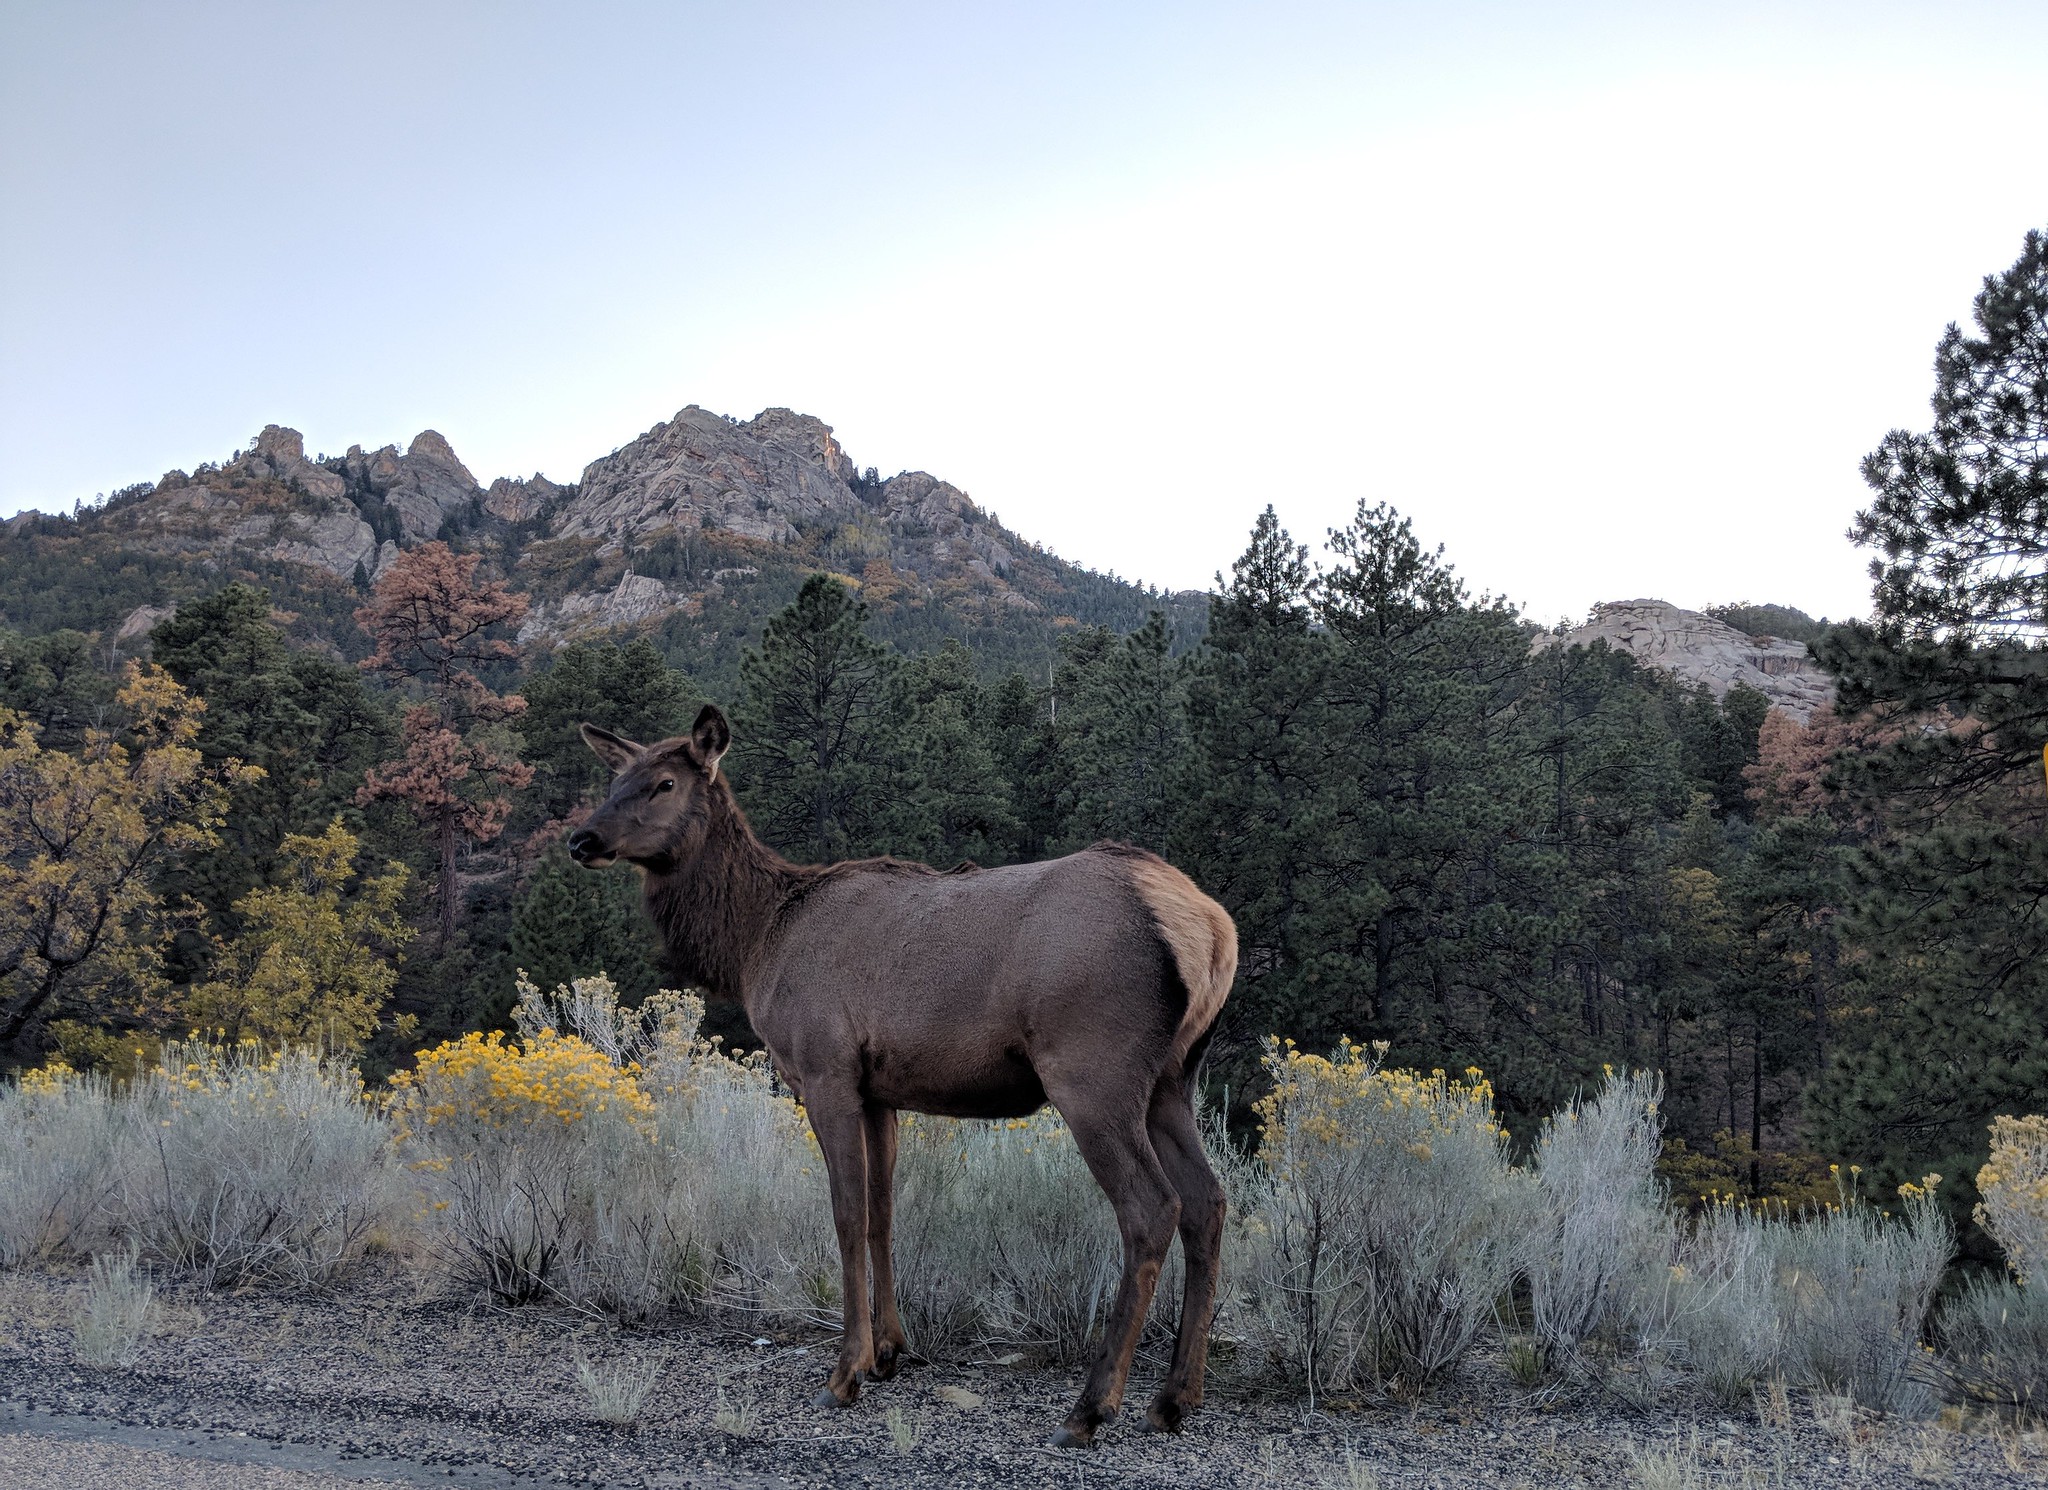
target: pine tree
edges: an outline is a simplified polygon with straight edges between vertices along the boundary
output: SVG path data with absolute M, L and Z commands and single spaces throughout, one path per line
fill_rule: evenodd
M 268 591 L 234 582 L 182 608 L 151 631 L 152 656 L 174 679 L 206 700 L 197 745 L 210 763 L 237 759 L 262 770 L 244 775 L 232 794 L 226 826 L 216 846 L 184 858 L 166 878 L 166 891 L 192 897 L 231 933 L 235 926 L 234 902 L 280 871 L 282 844 L 288 835 L 314 835 L 339 814 L 351 815 L 353 795 L 366 770 L 389 748 L 393 721 L 367 692 L 357 671 L 317 653 L 292 650 L 274 619 Z M 195 970 L 204 963 L 203 946 L 182 944 L 180 963 Z
M 1316 586 L 1317 615 L 1338 644 L 1329 694 L 1337 752 L 1330 766 L 1336 793 L 1326 879 L 1311 909 L 1319 938 L 1332 949 L 1317 967 L 1323 1037 L 1361 1028 L 1390 1039 L 1407 1058 L 1431 1065 L 1485 1064 L 1494 1071 L 1508 1101 L 1541 1064 L 1553 1067 L 1554 1034 L 1527 1013 L 1554 928 L 1538 906 L 1557 865 L 1525 831 L 1543 812 L 1542 780 L 1523 741 L 1516 707 L 1528 664 L 1528 642 L 1511 608 L 1489 599 L 1473 603 L 1440 552 L 1423 550 L 1406 519 L 1389 507 L 1362 504 L 1352 524 L 1330 536 L 1337 563 Z M 1525 1060 L 1523 1046 L 1532 1037 L 1543 1055 Z
M 524 617 L 528 601 L 497 579 L 478 579 L 479 555 L 455 553 L 439 541 L 402 554 L 381 576 L 371 601 L 355 613 L 376 647 L 360 666 L 415 684 L 425 697 L 403 715 L 404 754 L 372 770 L 356 793 L 358 806 L 385 799 L 401 802 L 432 833 L 438 865 L 439 946 L 446 950 L 454 937 L 460 896 L 456 868 L 463 843 L 489 844 L 501 833 L 513 805 L 507 793 L 529 785 L 533 771 L 514 754 L 514 740 L 502 726 L 525 709 L 523 697 L 496 693 L 476 670 L 516 657 L 516 647 L 501 633 Z
M 2048 728 L 2048 434 L 2048 236 L 2030 232 L 2012 269 L 1987 278 L 1974 306 L 1975 336 L 1951 325 L 1937 348 L 1932 427 L 1925 433 L 1893 431 L 1863 465 L 1876 498 L 1852 529 L 1858 541 L 1877 549 L 1873 620 L 1833 630 L 1815 649 L 1838 678 L 1838 708 L 1896 727 L 1894 742 L 1839 771 L 1890 830 L 1851 862 L 1857 894 L 1845 912 L 1845 936 L 1857 946 L 1853 1002 L 1866 1013 L 1848 1025 L 1813 1098 L 1818 1131 L 1826 1141 L 1905 1178 L 1929 1162 L 1955 1176 L 1957 1161 L 1980 1149 L 1989 1116 L 2039 1106 L 2048 1083 L 2048 852 L 2040 773 L 2040 746 Z
M 652 742 L 680 733 L 693 717 L 690 707 L 694 691 L 687 677 L 669 664 L 653 642 L 642 636 L 625 643 L 572 643 L 555 652 L 546 667 L 528 680 L 521 690 L 528 706 L 516 725 L 523 742 L 522 758 L 534 767 L 542 812 L 549 818 L 563 817 L 594 792 L 604 790 L 610 774 L 582 742 L 578 727 L 588 721 L 633 740 Z
M 1329 688 L 1334 659 L 1332 638 L 1311 628 L 1311 575 L 1305 547 L 1294 543 L 1269 505 L 1257 520 L 1248 546 L 1211 601 L 1205 645 L 1192 661 L 1186 693 L 1192 764 L 1175 846 L 1198 881 L 1230 910 L 1238 927 L 1244 982 L 1224 1035 L 1242 1057 L 1269 1028 L 1294 1032 L 1317 949 L 1303 933 L 1327 870 L 1323 848 L 1335 814 L 1329 768 L 1334 748 Z
M 742 658 L 744 697 L 736 727 L 732 776 L 757 827 L 775 846 L 797 858 L 820 861 L 885 849 L 900 757 L 892 687 L 897 660 L 888 648 L 865 635 L 865 607 L 846 587 L 827 575 L 812 575 L 794 603 L 767 623 L 761 646 Z
M 1081 672 L 1062 721 L 1061 748 L 1067 778 L 1062 793 L 1070 848 L 1108 837 L 1159 850 L 1169 847 L 1181 815 L 1180 798 L 1188 765 L 1183 671 L 1172 654 L 1172 639 L 1163 614 L 1154 611 L 1145 625 L 1102 652 Z
M 1010 809 L 1011 794 L 984 731 L 992 700 L 975 675 L 972 654 L 957 639 L 906 664 L 896 676 L 896 711 L 902 733 L 901 786 L 894 808 L 896 823 L 891 836 L 899 851 L 943 865 L 966 860 L 991 864 L 1005 861 L 1020 828 Z
M 545 852 L 515 911 L 507 949 L 509 966 L 501 969 L 504 988 L 510 989 L 512 970 L 523 970 L 535 984 L 547 990 L 599 971 L 607 973 L 628 1003 L 636 1004 L 660 986 L 658 958 L 640 901 L 638 874 L 589 872 L 573 862 L 559 843 Z

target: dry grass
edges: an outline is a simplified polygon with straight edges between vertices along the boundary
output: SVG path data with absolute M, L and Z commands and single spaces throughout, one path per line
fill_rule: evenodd
M 155 1287 L 140 1265 L 137 1252 L 132 1248 L 95 1257 L 71 1321 L 77 1359 L 86 1366 L 103 1369 L 132 1365 L 138 1356 L 153 1314 Z
M 596 1368 L 579 1350 L 574 1357 L 576 1381 L 591 1419 L 616 1427 L 629 1428 L 637 1426 L 644 1403 L 666 1366 L 668 1358 L 666 1353 L 644 1362 L 620 1361 Z

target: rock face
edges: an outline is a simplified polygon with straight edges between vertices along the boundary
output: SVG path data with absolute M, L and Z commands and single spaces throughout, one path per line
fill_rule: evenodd
M 564 489 L 537 472 L 533 477 L 517 481 L 503 477 L 497 478 L 485 492 L 482 501 L 484 511 L 493 517 L 505 522 L 517 524 L 529 521 L 550 509 L 562 496 Z
M 554 524 L 555 537 L 599 536 L 612 539 L 670 528 L 722 528 L 750 538 L 785 544 L 797 540 L 801 527 L 841 522 L 861 506 L 851 488 L 856 471 L 822 421 L 784 409 L 769 409 L 744 425 L 692 405 L 611 455 L 592 462 L 583 472 L 576 501 L 564 509 Z
M 296 485 L 314 497 L 338 500 L 346 496 L 346 483 L 343 478 L 307 460 L 304 453 L 303 438 L 297 430 L 274 425 L 268 425 L 259 433 L 250 449 L 221 469 L 223 475 L 277 480 L 288 485 Z
M 516 635 L 521 643 L 538 640 L 559 642 L 596 630 L 628 625 L 662 616 L 687 604 L 690 597 L 673 592 L 658 579 L 626 572 L 610 592 L 571 594 L 558 602 L 541 604 L 532 609 Z
M 1753 688 L 1802 721 L 1833 701 L 1831 678 L 1809 660 L 1804 643 L 1769 636 L 1751 636 L 1715 618 L 1652 598 L 1600 604 L 1587 623 L 1562 635 L 1565 646 L 1603 641 L 1634 656 L 1639 662 L 1668 671 L 1689 684 L 1704 684 L 1718 698 L 1738 683 Z M 1545 634 L 1536 644 L 1540 649 L 1559 639 Z
M 224 466 L 168 472 L 152 489 L 107 511 L 106 521 L 152 548 L 221 564 L 239 557 L 311 566 L 343 579 L 375 579 L 402 551 L 449 533 L 458 543 L 481 548 L 535 599 L 522 636 L 549 641 L 700 608 L 754 573 L 768 546 L 784 550 L 791 564 L 873 578 L 878 603 L 937 604 L 1062 615 L 1073 600 L 1057 560 L 1005 530 L 957 487 L 916 470 L 884 480 L 859 472 L 826 423 L 785 408 L 771 408 L 744 422 L 692 406 L 586 467 L 573 487 L 539 476 L 480 484 L 440 432 L 422 430 L 402 452 L 396 445 L 311 461 L 298 431 L 271 424 Z M 668 581 L 635 571 L 635 555 L 699 532 L 719 535 L 713 546 L 729 566 L 703 573 L 643 563 Z
M 348 483 L 373 494 L 398 514 L 401 545 L 409 546 L 434 540 L 446 519 L 469 509 L 483 496 L 479 484 L 439 433 L 429 429 L 416 436 L 403 456 L 391 445 L 365 455 L 360 446 L 352 446 L 341 462 Z

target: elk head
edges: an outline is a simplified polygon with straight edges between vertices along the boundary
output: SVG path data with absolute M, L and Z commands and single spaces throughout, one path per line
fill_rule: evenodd
M 730 729 L 723 713 L 713 705 L 705 705 L 689 734 L 644 746 L 586 723 L 581 726 L 582 739 L 615 773 L 607 801 L 567 838 L 570 855 L 586 868 L 599 869 L 621 859 L 652 870 L 665 871 L 690 858 L 701 841 L 705 823 L 704 803 L 716 777 L 718 762 L 730 744 Z

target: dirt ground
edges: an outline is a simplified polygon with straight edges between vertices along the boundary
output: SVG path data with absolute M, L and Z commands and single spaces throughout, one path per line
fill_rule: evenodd
M 895 1382 L 869 1385 L 849 1411 L 810 1407 L 834 1346 L 826 1332 L 755 1334 L 703 1322 L 632 1333 L 567 1309 L 500 1309 L 391 1265 L 365 1270 L 334 1296 L 210 1295 L 180 1284 L 162 1287 L 153 1327 L 133 1366 L 91 1370 L 76 1363 L 70 1319 L 82 1278 L 60 1271 L 0 1274 L 0 1488 L 179 1485 L 324 1490 L 346 1484 L 776 1487 L 1215 1486 L 1238 1490 L 1393 1487 L 1854 1486 L 1949 1484 L 1998 1490 L 2048 1486 L 2048 1442 L 1988 1426 L 1888 1423 L 1794 1393 L 1788 1414 L 1724 1413 L 1705 1403 L 1643 1415 L 1610 1398 L 1545 1406 L 1508 1382 L 1497 1361 L 1476 1359 L 1450 1388 L 1425 1405 L 1301 1403 L 1222 1380 L 1181 1436 L 1139 1435 L 1132 1419 L 1106 1427 L 1094 1451 L 1056 1451 L 1044 1446 L 1078 1384 L 1078 1373 L 1018 1361 L 908 1366 Z M 579 1358 L 598 1371 L 660 1372 L 632 1430 L 597 1423 L 577 1379 Z M 1130 1397 L 1141 1408 L 1154 1372 L 1141 1363 Z

